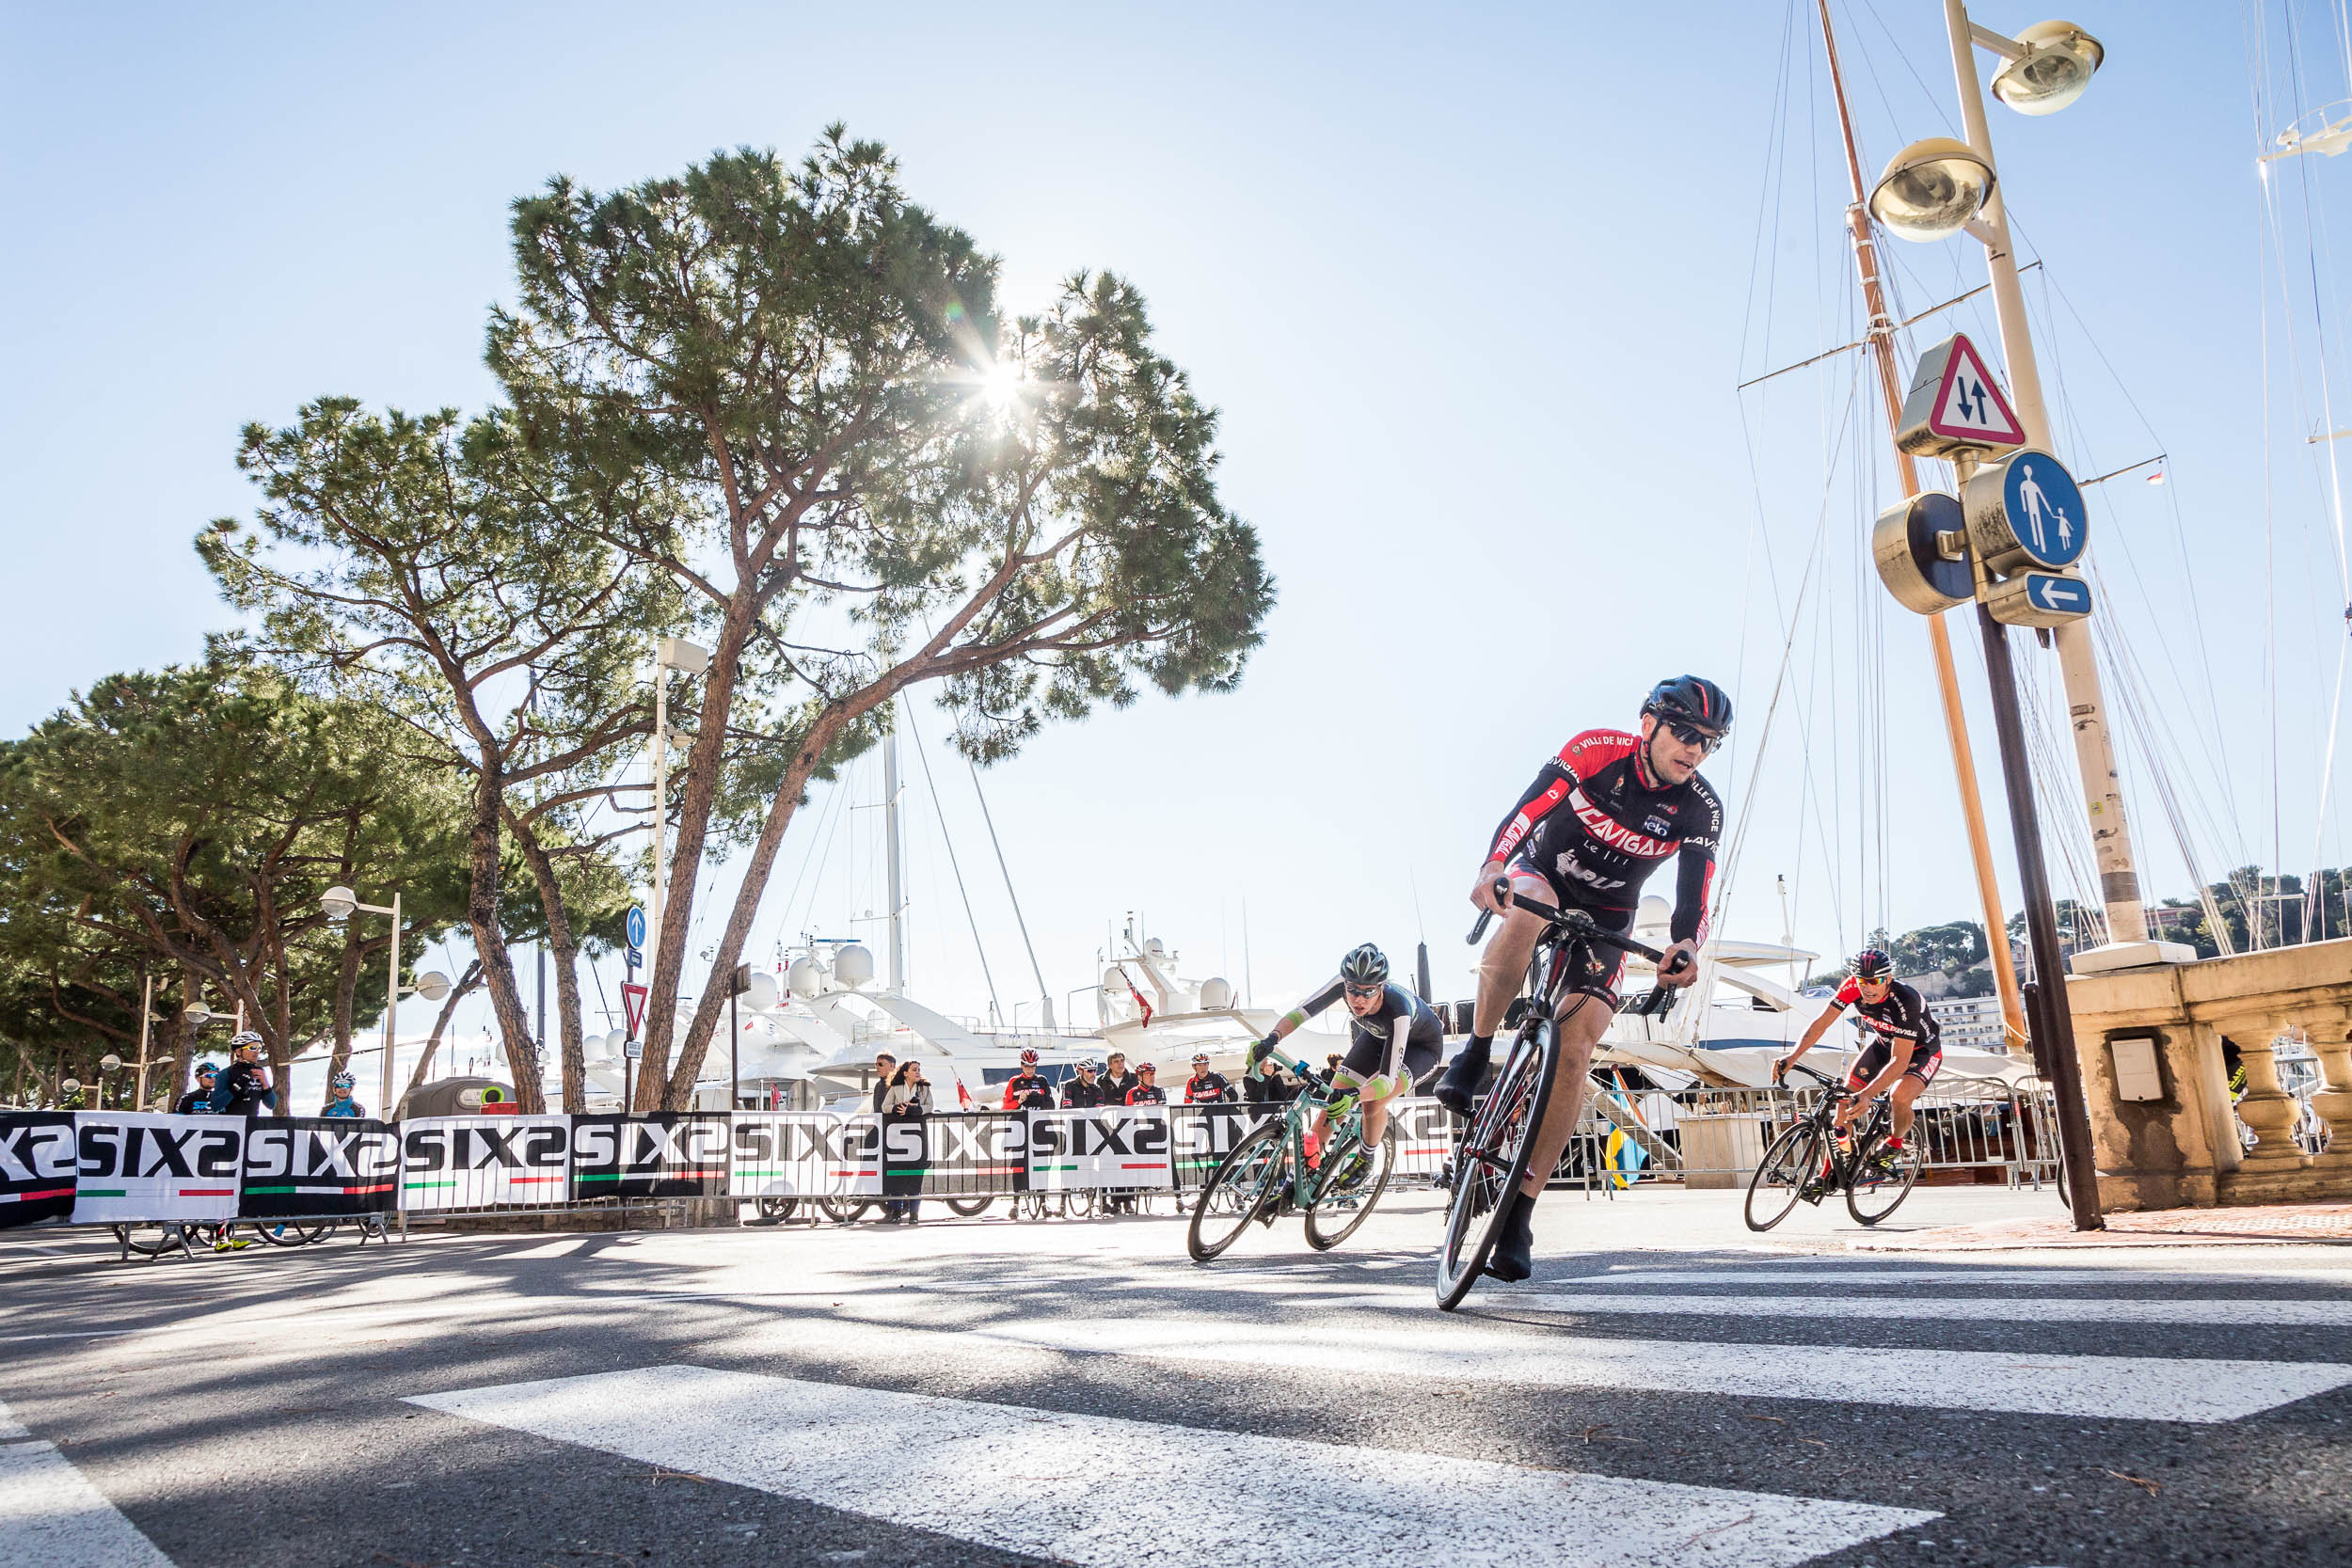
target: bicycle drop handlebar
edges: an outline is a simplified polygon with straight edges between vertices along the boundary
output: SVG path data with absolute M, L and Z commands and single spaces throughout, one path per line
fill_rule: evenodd
M 1537 902 L 1514 898 L 1507 879 L 1498 878 L 1492 886 L 1499 903 L 1513 904 L 1537 915 L 1552 927 L 1578 939 L 1597 942 L 1646 959 L 1661 967 L 1661 973 L 1679 974 L 1692 962 L 1689 953 L 1677 954 L 1677 961 L 1671 971 L 1663 969 L 1665 954 L 1638 941 L 1602 929 L 1584 910 L 1562 911 Z M 1484 935 L 1493 917 L 1494 911 L 1483 909 L 1465 942 L 1473 944 Z

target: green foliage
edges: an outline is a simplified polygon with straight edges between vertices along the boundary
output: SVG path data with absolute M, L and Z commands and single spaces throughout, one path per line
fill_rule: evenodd
M 7 957 L 14 1024 L 52 1034 L 96 1030 L 116 1042 L 135 1038 L 136 968 L 198 975 L 244 1006 L 282 1071 L 293 1048 L 323 1033 L 331 1022 L 345 942 L 318 907 L 328 885 L 403 887 L 411 923 L 426 931 L 446 926 L 459 908 L 454 800 L 399 756 L 383 713 L 369 705 L 316 700 L 248 663 L 219 656 L 197 666 L 107 677 L 0 754 L 0 858 L 9 868 Z M 380 966 L 358 987 L 360 1003 L 380 1008 L 385 988 Z M 108 1022 L 75 1002 L 85 995 L 113 1009 Z

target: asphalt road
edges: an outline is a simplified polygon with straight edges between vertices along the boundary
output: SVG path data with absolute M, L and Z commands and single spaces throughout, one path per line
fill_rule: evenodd
M 0 1243 L 0 1565 L 823 1563 L 828 1564 L 1493 1562 L 1831 1564 L 2346 1563 L 2352 1543 L 2352 1249 L 2288 1246 L 1950 1256 L 1846 1253 L 1843 1217 L 1815 1216 L 1761 1248 L 1739 1227 L 1734 1195 L 1654 1193 L 1605 1203 L 1555 1194 L 1539 1212 L 1538 1277 L 1438 1315 L 1427 1296 L 1437 1212 L 1428 1195 L 1395 1195 L 1344 1249 L 1312 1254 L 1293 1219 L 1245 1239 L 1215 1268 L 1190 1265 L 1174 1218 L 412 1240 L 116 1265 L 111 1245 L 75 1232 L 10 1233 Z M 1922 1191 L 1902 1222 L 1982 1218 L 2047 1199 Z

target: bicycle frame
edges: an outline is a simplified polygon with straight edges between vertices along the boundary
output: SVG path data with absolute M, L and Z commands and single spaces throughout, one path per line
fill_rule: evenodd
M 1835 1135 L 1836 1109 L 1856 1097 L 1843 1085 L 1798 1062 L 1789 1069 L 1814 1079 L 1825 1091 L 1812 1112 L 1804 1119 L 1815 1124 L 1830 1150 L 1832 1184 L 1823 1193 L 1851 1189 L 1863 1168 L 1866 1156 L 1891 1127 L 1890 1101 L 1886 1092 L 1874 1097 L 1869 1112 L 1851 1134 L 1846 1147 L 1840 1149 Z

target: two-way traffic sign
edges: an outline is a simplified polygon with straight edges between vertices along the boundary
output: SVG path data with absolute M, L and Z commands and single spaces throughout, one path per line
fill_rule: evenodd
M 1963 451 L 1996 451 L 2024 445 L 2026 437 L 2022 425 L 1975 346 L 1964 334 L 1956 334 L 1921 356 L 1899 423 L 1897 445 L 1914 456 L 1946 458 Z

